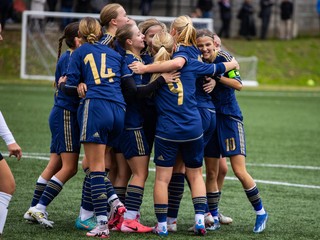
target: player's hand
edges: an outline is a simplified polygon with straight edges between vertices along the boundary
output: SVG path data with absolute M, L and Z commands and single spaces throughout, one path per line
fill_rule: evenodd
M 59 79 L 58 84 L 58 88 L 62 82 L 66 82 L 67 81 L 67 77 L 65 76 L 61 76 Z
M 9 153 L 9 157 L 14 156 L 19 160 L 21 159 L 22 155 L 22 151 L 20 146 L 16 143 L 14 143 L 7 145 L 7 146 Z
M 233 57 L 231 62 L 235 64 L 235 68 L 233 68 L 239 70 L 240 68 L 240 66 L 237 60 Z
M 206 81 L 205 85 L 204 83 L 203 86 L 203 90 L 207 93 L 208 93 L 212 92 L 215 86 L 216 86 L 216 82 L 213 78 L 209 77 L 205 77 Z
M 166 83 L 178 82 L 180 76 L 180 72 L 179 72 L 173 71 L 175 72 L 166 73 L 162 73 L 161 76 L 165 79 Z
M 78 96 L 81 98 L 85 98 L 87 90 L 87 85 L 84 83 L 80 83 L 77 88 Z
M 139 74 L 144 74 L 146 72 L 145 65 L 142 63 L 138 61 L 136 61 L 128 65 L 128 66 L 134 73 Z

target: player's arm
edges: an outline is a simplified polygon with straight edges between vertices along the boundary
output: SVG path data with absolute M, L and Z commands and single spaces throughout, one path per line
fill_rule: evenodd
M 176 82 L 177 80 L 175 79 L 179 78 L 180 74 L 179 72 L 174 72 L 170 73 L 164 73 L 155 80 L 145 85 L 139 85 L 137 86 L 133 78 L 132 77 L 128 77 L 124 78 L 123 79 L 121 83 L 122 92 L 124 96 L 124 97 L 127 102 L 136 99 L 140 99 L 146 97 L 154 92 L 165 84 L 167 83 Z
M 65 76 L 63 76 L 59 78 L 58 87 L 58 89 L 62 91 L 65 94 L 69 96 L 78 96 L 77 87 L 78 86 L 67 85 L 66 83 L 67 77 Z
M 133 72 L 137 74 L 152 73 L 159 73 L 170 72 L 174 71 L 179 70 L 183 67 L 186 62 L 186 59 L 182 57 L 176 57 L 174 59 L 162 62 L 145 65 L 143 63 L 136 61 L 129 65 L 129 67 Z
M 229 62 L 223 62 L 223 63 L 225 67 L 225 72 L 229 72 L 231 70 L 235 70 L 233 69 L 239 70 L 240 68 L 240 67 L 236 59 L 235 58 L 231 58 L 233 59 Z
M 5 120 L 0 110 L 0 134 L 1 138 L 5 141 L 9 152 L 9 157 L 13 155 L 14 156 L 16 156 L 19 161 L 22 156 L 22 152 L 21 148 L 16 142 L 10 130 L 7 125 Z
M 241 90 L 243 86 L 240 77 L 239 71 L 237 70 L 232 70 L 225 74 L 229 76 L 215 76 L 214 79 L 218 82 L 230 87 L 239 91 L 241 91 Z

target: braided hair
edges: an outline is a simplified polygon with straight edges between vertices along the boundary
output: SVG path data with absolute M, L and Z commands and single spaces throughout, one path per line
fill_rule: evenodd
M 58 61 L 61 55 L 61 52 L 63 40 L 65 40 L 66 44 L 69 48 L 74 49 L 76 46 L 74 39 L 76 37 L 78 37 L 79 26 L 79 22 L 71 22 L 73 23 L 69 23 L 65 28 L 63 34 L 59 39 L 58 53 L 57 60 Z

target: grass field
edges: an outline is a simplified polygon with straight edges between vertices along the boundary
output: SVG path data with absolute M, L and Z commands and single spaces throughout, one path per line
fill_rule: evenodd
M 235 222 L 231 225 L 222 227 L 219 231 L 208 233 L 205 239 L 270 239 L 274 240 L 285 239 L 320 239 L 319 225 L 320 213 L 319 199 L 320 195 L 320 160 L 319 155 L 320 145 L 320 95 L 320 91 L 284 90 L 263 90 L 259 88 L 241 91 L 237 94 L 239 102 L 243 112 L 246 133 L 248 170 L 256 180 L 266 209 L 270 216 L 266 231 L 258 236 L 252 233 L 255 217 L 253 210 L 246 198 L 239 181 L 235 179 L 230 167 L 224 186 L 220 209 L 225 214 L 232 217 Z M 67 183 L 58 197 L 48 206 L 49 218 L 55 222 L 54 229 L 47 230 L 36 224 L 27 224 L 22 217 L 30 204 L 35 182 L 39 175 L 46 166 L 49 155 L 50 134 L 48 124 L 48 118 L 53 102 L 53 90 L 50 82 L 35 82 L 21 81 L 15 82 L 0 83 L 0 108 L 17 141 L 23 149 L 24 155 L 23 159 L 19 162 L 14 159 L 8 159 L 17 183 L 17 190 L 11 202 L 5 230 L 2 239 L 10 240 L 23 239 L 86 239 L 85 232 L 74 229 L 74 222 L 78 214 L 81 196 L 82 180 L 84 175 L 81 169 L 76 176 Z M 196 239 L 186 229 L 193 224 L 193 208 L 191 203 L 190 192 L 186 186 L 183 202 L 179 213 L 178 232 L 170 235 L 167 239 Z M 152 226 L 156 223 L 153 207 L 152 189 L 154 178 L 154 164 L 150 162 L 150 173 L 145 192 L 142 208 L 142 223 Z M 147 234 L 142 235 L 136 234 L 111 233 L 111 239 L 158 239 L 153 234 Z M 0 152 L 7 153 L 3 141 L 0 145 Z

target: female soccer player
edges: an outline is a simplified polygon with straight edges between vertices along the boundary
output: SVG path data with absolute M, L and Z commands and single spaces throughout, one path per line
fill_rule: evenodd
M 219 162 L 220 156 L 230 158 L 230 162 L 234 173 L 241 183 L 248 198 L 256 213 L 256 221 L 253 230 L 254 233 L 259 233 L 265 230 L 268 215 L 263 206 L 259 191 L 253 179 L 246 169 L 245 159 L 246 151 L 245 138 L 243 124 L 243 117 L 235 95 L 235 90 L 241 90 L 242 86 L 240 75 L 237 70 L 232 70 L 220 76 L 215 77 L 217 84 L 211 94 L 213 102 L 216 108 L 217 118 L 217 129 L 216 133 L 209 142 L 206 154 L 208 161 Z M 210 31 L 206 30 L 198 33 L 198 46 L 203 53 L 203 57 L 206 62 L 211 62 L 216 63 L 228 61 L 233 58 L 226 52 L 221 50 L 216 54 L 214 50 L 215 41 L 219 40 L 217 36 L 214 36 Z M 212 187 L 212 191 L 216 193 L 218 192 L 217 201 L 220 196 L 218 185 L 216 184 Z M 218 201 L 212 205 L 213 215 L 217 214 Z M 217 166 L 209 169 L 217 171 Z
M 200 72 L 204 74 L 209 73 L 219 72 L 232 69 L 236 66 L 236 62 L 219 65 L 206 65 L 192 58 L 188 58 L 186 62 L 189 62 L 180 70 L 181 76 L 176 83 L 171 83 L 159 89 L 156 93 L 155 98 L 158 115 L 155 144 L 155 151 L 156 177 L 154 189 L 154 205 L 158 223 L 154 231 L 159 235 L 167 235 L 167 222 L 168 192 L 163 192 L 163 189 L 168 189 L 169 182 L 171 178 L 173 167 L 179 150 L 186 167 L 186 173 L 190 181 L 192 192 L 192 196 L 195 209 L 195 233 L 205 235 L 204 218 L 204 209 L 206 204 L 205 187 L 202 175 L 203 139 L 201 118 L 197 109 L 195 98 L 195 79 Z M 162 32 L 155 35 L 153 39 L 153 50 L 158 53 L 155 56 L 155 62 L 166 61 L 170 59 L 173 50 L 174 40 L 170 34 Z
M 8 207 L 11 200 L 12 196 L 15 191 L 15 182 L 14 177 L 6 161 L 0 152 L 0 238 L 3 233 L 4 226 L 6 221 L 8 211 Z M 13 136 L 6 123 L 0 110 L 0 136 L 5 142 L 7 146 L 9 153 L 9 157 L 14 156 L 19 160 L 22 156 L 22 151 L 20 147 L 16 142 Z M 1 30 L 0 33 L 1 35 Z
M 80 21 L 79 30 L 82 40 L 85 43 L 73 53 L 70 63 L 67 75 L 67 84 L 77 86 L 81 80 L 85 83 L 87 87 L 86 98 L 84 99 L 83 106 L 78 112 L 80 129 L 80 142 L 83 144 L 87 163 L 89 167 L 90 174 L 91 194 L 94 211 L 97 220 L 97 224 L 95 228 L 87 233 L 87 236 L 96 236 L 102 238 L 109 237 L 107 209 L 108 202 L 107 191 L 105 183 L 105 160 L 106 146 L 123 130 L 125 111 L 125 104 L 123 96 L 121 92 L 120 79 L 122 75 L 122 60 L 121 56 L 111 49 L 97 42 L 101 36 L 101 27 L 98 21 L 90 17 L 86 17 Z
M 150 18 L 138 24 L 138 28 L 140 29 L 141 33 L 145 35 L 144 42 L 145 40 L 145 47 L 142 51 L 140 55 L 145 64 L 151 64 L 153 61 L 153 55 L 151 51 L 152 49 L 152 39 L 155 34 L 162 31 L 167 31 L 167 28 L 165 24 L 154 18 Z M 149 148 L 151 153 L 153 146 L 155 134 L 156 122 L 157 115 L 155 107 L 154 102 L 153 96 L 151 94 L 143 103 L 142 109 L 142 113 L 144 120 L 143 126 L 144 130 L 147 140 Z M 145 73 L 142 80 L 143 84 L 149 83 L 151 75 L 150 73 Z
M 141 113 L 141 106 L 139 101 L 127 102 L 127 109 L 125 119 L 125 128 L 121 136 L 119 141 L 121 144 L 119 147 L 128 163 L 122 163 L 119 167 L 123 168 L 125 164 L 128 164 L 132 173 L 132 177 L 126 191 L 125 203 L 127 210 L 124 214 L 124 219 L 121 225 L 121 232 L 151 232 L 152 228 L 144 226 L 136 219 L 142 203 L 145 181 L 147 180 L 148 174 L 149 157 L 150 151 L 143 129 L 143 122 L 144 120 Z M 126 52 L 124 59 L 127 64 L 129 64 L 135 61 L 142 61 L 140 54 L 141 51 L 144 47 L 144 35 L 141 33 L 136 24 L 127 24 L 117 29 L 116 39 L 119 44 Z M 142 84 L 142 75 L 138 74 L 134 74 L 133 77 L 137 86 Z M 125 178 L 129 180 L 131 174 Z M 126 183 L 127 186 L 128 181 Z
M 155 72 L 161 72 L 165 71 L 178 70 L 188 63 L 189 58 L 197 59 L 201 60 L 201 53 L 196 46 L 196 31 L 192 24 L 191 19 L 187 16 L 180 16 L 173 21 L 170 28 L 170 32 L 174 39 L 177 45 L 177 48 L 172 60 L 162 63 L 147 65 L 143 65 L 137 62 L 132 64 L 131 67 L 136 73 Z M 168 219 L 167 217 L 169 231 L 177 231 L 177 224 L 176 226 L 179 205 L 183 195 L 184 189 L 185 168 L 180 156 L 179 156 L 173 171 L 173 175 L 169 187 L 169 202 Z M 206 222 L 211 221 L 213 223 L 211 215 L 207 215 L 206 218 Z M 209 91 L 210 86 L 207 85 L 211 83 L 210 82 L 203 86 L 206 91 Z M 211 115 L 213 113 L 208 112 L 207 115 Z M 209 127 L 207 132 L 211 131 Z M 209 122 L 208 126 L 212 125 Z
M 67 25 L 64 31 L 64 35 L 59 40 L 58 61 L 55 76 L 55 85 L 56 89 L 54 97 L 54 105 L 50 113 L 49 122 L 51 133 L 50 159 L 48 164 L 37 180 L 30 208 L 24 215 L 25 220 L 37 221 L 46 227 L 53 228 L 53 222 L 47 219 L 47 215 L 46 208 L 59 193 L 62 189 L 64 184 L 77 173 L 78 159 L 80 150 L 79 133 L 79 129 L 77 119 L 77 110 L 79 103 L 79 98 L 68 96 L 58 89 L 58 79 L 66 73 L 70 57 L 73 51 L 80 46 L 80 38 L 78 38 L 79 23 L 75 22 Z M 64 39 L 69 48 L 60 58 L 61 48 Z
M 121 176 L 126 174 L 128 167 L 118 168 L 115 160 L 111 165 L 112 158 L 110 150 L 111 145 L 107 147 L 105 158 L 105 170 L 108 178 L 105 178 L 107 191 L 110 197 L 109 201 L 111 206 L 109 217 L 109 226 L 116 224 L 120 217 L 124 213 L 125 209 L 123 204 L 125 192 L 122 187 L 117 187 L 117 184 L 113 189 L 112 184 L 115 184 L 117 175 Z M 103 28 L 103 34 L 100 40 L 99 40 L 101 44 L 113 47 L 113 43 L 116 31 L 120 27 L 128 23 L 129 19 L 124 8 L 120 4 L 112 3 L 103 7 L 100 13 L 100 21 Z M 75 226 L 79 229 L 90 230 L 95 225 L 95 221 L 92 203 L 91 200 L 90 181 L 90 177 L 89 167 L 85 156 L 82 162 L 82 167 L 85 173 L 85 177 L 83 183 L 82 198 L 79 216 L 76 220 Z M 80 84 L 78 87 L 79 94 L 84 97 L 87 90 L 86 85 Z M 120 161 L 125 162 L 126 160 L 119 154 L 115 154 Z M 122 51 L 120 48 L 115 49 Z M 117 173 L 118 169 L 120 173 Z M 122 186 L 121 182 L 119 186 Z M 112 165 L 112 170 L 110 171 Z
M 111 145 L 113 140 L 117 138 L 122 131 L 124 126 L 125 108 L 126 104 L 121 89 L 121 84 L 126 82 L 126 78 L 130 78 L 131 74 L 121 55 L 105 45 L 98 42 L 101 32 L 100 24 L 93 18 L 87 17 L 81 20 L 79 27 L 79 32 L 82 38 L 84 44 L 73 53 L 70 63 L 67 75 L 67 85 L 77 86 L 81 80 L 86 84 L 87 89 L 86 96 L 83 102 L 84 106 L 78 109 L 79 122 L 80 128 L 80 142 L 84 145 L 84 150 L 89 168 L 90 176 L 91 196 L 95 215 L 97 220 L 97 224 L 95 228 L 87 233 L 87 236 L 94 236 L 106 239 L 109 235 L 107 209 L 108 201 L 110 204 L 110 197 L 105 185 L 105 154 L 107 146 Z M 159 82 L 166 82 L 157 80 L 155 85 L 151 85 L 157 87 Z

